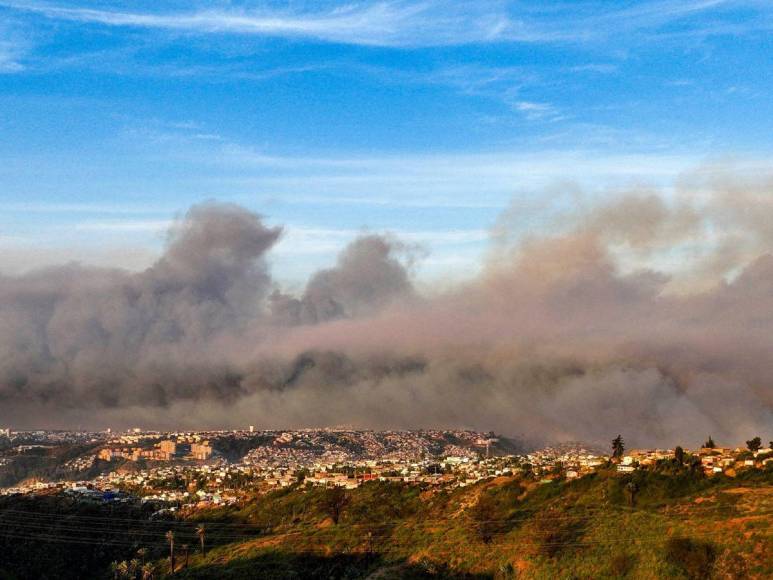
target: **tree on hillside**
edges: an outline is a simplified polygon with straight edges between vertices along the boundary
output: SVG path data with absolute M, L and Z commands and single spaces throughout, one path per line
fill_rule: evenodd
M 711 436 L 709 436 L 707 441 L 704 443 L 703 447 L 705 448 L 714 449 L 716 446 Z
M 169 543 L 170 547 L 170 573 L 174 575 L 175 569 L 175 564 L 174 541 L 174 532 L 170 529 L 166 534 L 166 538 Z
M 626 490 L 628 497 L 629 504 L 632 508 L 635 504 L 635 496 L 639 489 L 638 485 L 634 481 L 630 481 L 626 486 Z
M 185 543 L 182 547 L 184 554 L 185 559 L 184 568 L 187 569 L 189 564 L 189 545 Z
M 196 528 L 196 534 L 200 541 L 200 545 L 201 553 L 204 554 L 205 550 L 205 541 L 206 529 L 204 524 L 199 524 Z
M 620 434 L 612 441 L 613 458 L 619 459 L 623 456 L 625 449 L 624 442 Z
M 749 450 L 753 453 L 758 451 L 761 447 L 761 439 L 758 435 L 752 439 L 747 441 L 746 442 L 747 446 Z
M 334 524 L 338 524 L 342 511 L 349 501 L 349 497 L 344 488 L 339 486 L 334 487 L 326 490 L 322 501 L 322 507 L 331 518 Z
M 683 465 L 684 464 L 685 454 L 684 450 L 681 446 L 677 446 L 675 449 L 675 459 L 679 465 Z

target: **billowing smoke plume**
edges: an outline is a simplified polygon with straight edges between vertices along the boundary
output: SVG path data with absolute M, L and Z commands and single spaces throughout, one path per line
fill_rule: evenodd
M 292 324 L 317 323 L 347 317 L 357 317 L 371 314 L 399 298 L 406 299 L 412 294 L 412 287 L 405 265 L 395 256 L 402 247 L 398 242 L 377 235 L 367 235 L 354 240 L 340 255 L 336 267 L 323 270 L 315 274 L 308 283 L 303 296 L 299 299 L 276 292 L 271 297 L 272 311 L 282 322 Z
M 192 208 L 184 219 L 171 230 L 166 252 L 150 269 L 137 274 L 70 265 L 40 271 L 17 278 L 0 278 L 0 413 L 5 421 L 19 421 L 18 407 L 34 410 L 42 403 L 52 404 L 35 420 L 46 423 L 69 406 L 92 409 L 138 405 L 163 406 L 182 398 L 214 396 L 227 400 L 238 396 L 239 381 L 229 366 L 223 350 L 248 327 L 260 321 L 260 303 L 270 289 L 271 282 L 263 261 L 264 254 L 276 242 L 281 230 L 265 228 L 257 217 L 233 205 L 203 205 Z
M 0 280 L 0 422 L 63 426 L 77 424 L 201 427 L 253 424 L 268 427 L 347 425 L 377 428 L 470 427 L 535 438 L 604 441 L 620 432 L 633 444 L 696 444 L 711 433 L 715 440 L 735 444 L 752 435 L 773 436 L 773 200 L 771 182 L 740 183 L 710 176 L 681 184 L 681 190 L 667 198 L 646 191 L 616 196 L 614 202 L 569 214 L 559 210 L 542 220 L 551 234 L 509 239 L 518 210 L 505 213 L 495 229 L 494 243 L 481 274 L 465 283 L 430 294 L 415 291 L 405 249 L 395 238 L 363 235 L 343 251 L 334 267 L 314 274 L 299 297 L 283 293 L 270 278 L 263 258 L 282 232 L 264 226 L 258 217 L 238 207 L 213 204 L 196 206 L 172 229 L 166 253 L 146 272 L 106 271 L 71 265 Z

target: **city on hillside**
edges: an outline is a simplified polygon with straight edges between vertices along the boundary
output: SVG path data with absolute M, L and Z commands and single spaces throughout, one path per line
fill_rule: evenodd
M 732 478 L 745 470 L 773 469 L 773 442 L 764 445 L 760 437 L 753 437 L 743 446 L 717 445 L 710 436 L 701 448 L 628 449 L 622 436 L 615 437 L 607 451 L 573 441 L 526 451 L 517 441 L 494 434 L 463 430 L 378 431 L 346 429 L 255 430 L 252 426 L 244 430 L 216 431 L 157 432 L 135 428 L 124 432 L 100 431 L 24 431 L 0 430 L 0 496 L 64 493 L 85 502 L 153 503 L 161 512 L 180 510 L 193 511 L 219 505 L 237 504 L 249 497 L 298 484 L 353 489 L 371 481 L 400 482 L 436 490 L 453 489 L 504 476 L 529 477 L 543 484 L 559 480 L 573 480 L 611 466 L 622 475 L 674 463 L 711 478 L 720 475 Z

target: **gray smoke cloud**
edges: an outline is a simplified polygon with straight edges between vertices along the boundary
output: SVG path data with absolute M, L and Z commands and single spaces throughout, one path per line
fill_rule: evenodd
M 369 315 L 398 299 L 409 299 L 413 291 L 406 264 L 398 259 L 398 254 L 407 249 L 396 240 L 378 235 L 363 235 L 355 240 L 341 252 L 335 267 L 319 271 L 309 281 L 302 297 L 298 299 L 275 291 L 271 297 L 271 311 L 280 323 L 295 325 L 300 324 L 313 324 L 341 318 L 349 318 Z
M 685 177 L 673 195 L 641 190 L 615 196 L 613 202 L 545 215 L 543 233 L 509 239 L 504 233 L 520 218 L 517 208 L 504 213 L 480 276 L 431 293 L 417 291 L 412 282 L 410 251 L 393 237 L 363 235 L 341 252 L 337 264 L 312 276 L 299 297 L 284 293 L 269 276 L 264 259 L 282 231 L 264 226 L 259 217 L 233 205 L 207 204 L 195 207 L 171 230 L 167 250 L 152 267 L 140 274 L 70 265 L 0 280 L 0 421 L 20 425 L 72 426 L 231 427 L 253 424 L 268 428 L 343 425 L 371 428 L 467 427 L 535 439 L 572 439 L 605 442 L 620 431 L 634 445 L 697 444 L 710 434 L 720 442 L 737 444 L 752 435 L 773 436 L 773 226 L 773 181 L 760 179 L 747 184 L 713 172 Z
M 0 277 L 0 420 L 19 421 L 18 411 L 38 422 L 47 423 L 69 407 L 91 409 L 137 405 L 162 406 L 181 398 L 215 396 L 228 400 L 238 396 L 238 380 L 218 353 L 261 317 L 260 303 L 270 289 L 271 281 L 262 258 L 279 237 L 281 230 L 264 227 L 258 217 L 236 206 L 208 204 L 194 207 L 170 232 L 166 251 L 152 267 L 140 273 L 88 268 L 74 264 L 43 270 L 16 278 Z M 42 415 L 34 414 L 39 404 L 49 404 Z

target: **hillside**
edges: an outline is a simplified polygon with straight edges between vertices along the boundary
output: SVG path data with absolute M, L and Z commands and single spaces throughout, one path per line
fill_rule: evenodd
M 505 477 L 466 488 L 435 493 L 408 486 L 374 482 L 346 493 L 320 489 L 300 489 L 277 492 L 240 508 L 199 513 L 195 519 L 222 522 L 218 525 L 210 524 L 213 547 L 205 555 L 191 554 L 187 569 L 176 574 L 183 578 L 290 578 L 317 577 L 386 579 L 411 577 L 506 578 L 584 578 L 619 577 L 642 578 L 765 578 L 773 574 L 773 475 L 758 472 L 739 479 L 695 477 L 688 472 L 673 474 L 642 472 L 630 477 L 603 470 L 577 481 L 542 483 Z M 253 527 L 262 531 L 257 538 L 232 541 L 233 531 Z M 159 562 L 159 568 L 168 570 L 168 562 Z
M 571 481 L 559 479 L 539 481 L 528 476 L 495 478 L 459 488 L 374 481 L 353 489 L 314 487 L 300 483 L 288 488 L 254 496 L 234 506 L 165 513 L 148 503 L 140 508 L 80 500 L 60 492 L 31 496 L 6 497 L 0 501 L 0 578 L 10 580 L 33 578 L 166 578 L 170 569 L 167 531 L 174 531 L 176 578 L 277 578 L 362 578 L 386 580 L 396 578 L 461 578 L 479 579 L 520 578 L 769 578 L 773 573 L 773 469 L 748 469 L 731 478 L 723 475 L 707 478 L 700 472 L 666 462 L 660 468 L 623 474 L 607 468 Z M 204 526 L 204 554 L 200 550 L 199 524 Z

